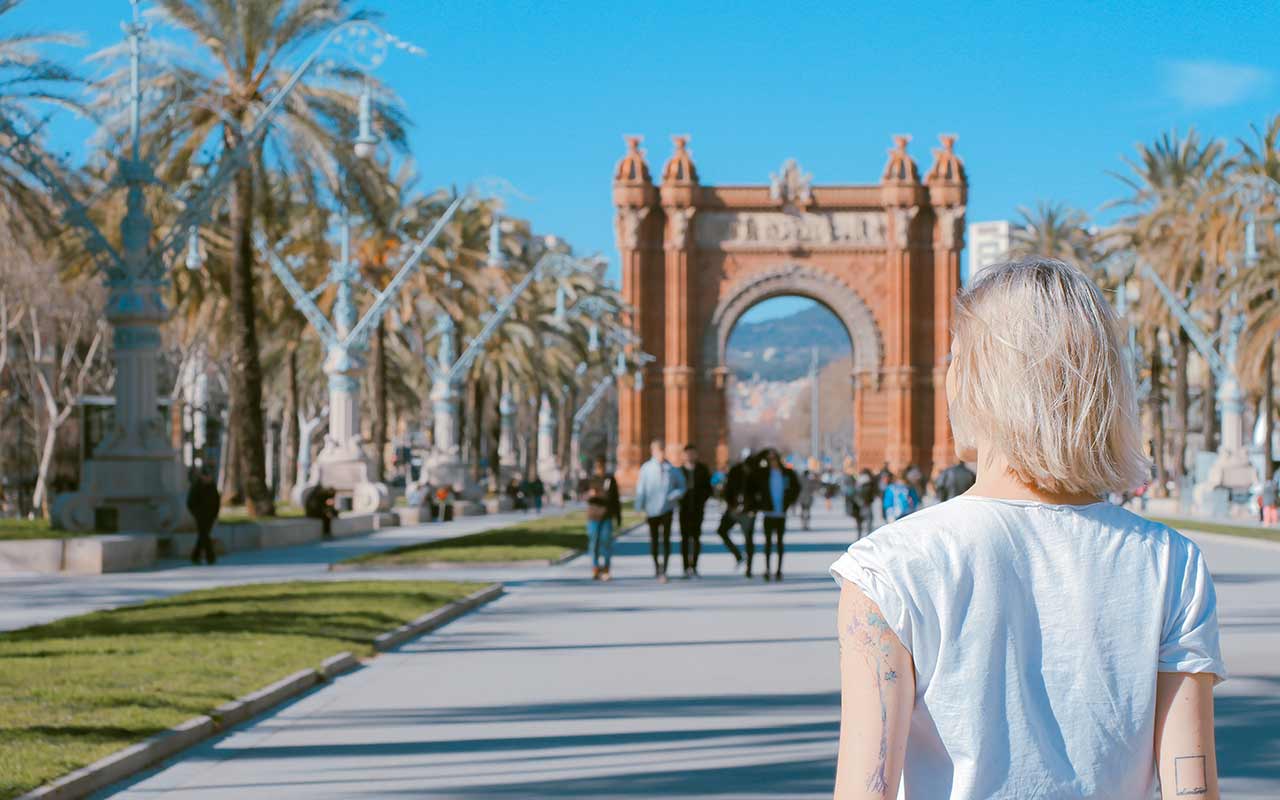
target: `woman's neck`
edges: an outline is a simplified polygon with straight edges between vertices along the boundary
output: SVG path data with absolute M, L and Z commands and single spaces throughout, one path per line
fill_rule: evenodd
M 1006 459 L 996 451 L 980 447 L 977 454 L 976 483 L 964 494 L 995 499 L 1027 500 L 1049 504 L 1072 505 L 1083 505 L 1097 502 L 1100 497 L 1086 493 L 1067 493 L 1050 491 L 1022 481 L 1011 470 Z

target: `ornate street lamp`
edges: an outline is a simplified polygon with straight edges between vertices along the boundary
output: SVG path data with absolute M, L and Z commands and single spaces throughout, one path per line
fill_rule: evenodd
M 320 484 L 351 494 L 355 512 L 385 511 L 391 506 L 387 486 L 373 479 L 371 462 L 364 450 L 360 421 L 359 384 L 364 368 L 369 335 L 376 327 L 424 256 L 466 199 L 465 195 L 456 198 L 413 250 L 406 261 L 383 290 L 376 292 L 364 285 L 359 273 L 359 266 L 352 257 L 349 219 L 342 219 L 340 258 L 332 263 L 329 275 L 321 285 L 309 291 L 299 284 L 291 269 L 267 243 L 263 237 L 258 236 L 257 247 L 267 254 L 273 271 L 294 300 L 294 305 L 308 320 L 323 342 L 327 353 L 324 366 L 329 388 L 329 431 L 322 449 L 308 474 L 306 482 L 295 487 L 295 501 L 301 503 L 307 490 Z M 314 299 L 329 285 L 337 289 L 330 319 L 325 316 Z M 362 316 L 357 317 L 355 294 L 356 288 L 364 288 L 374 294 L 374 301 Z

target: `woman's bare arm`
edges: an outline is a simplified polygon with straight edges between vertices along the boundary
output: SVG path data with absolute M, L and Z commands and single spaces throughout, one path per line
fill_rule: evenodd
M 915 692 L 913 663 L 910 654 L 887 623 L 878 606 L 853 584 L 845 580 L 842 586 L 838 612 L 838 633 L 842 681 L 840 738 L 835 789 L 835 800 L 880 800 L 897 796 L 904 762 L 908 730 Z
M 1158 673 L 1155 730 L 1155 754 L 1161 785 L 1161 800 L 1174 800 L 1191 797 L 1200 800 L 1218 800 L 1219 794 L 1214 734 L 1213 695 L 1213 675 L 1207 674 L 1163 673 Z

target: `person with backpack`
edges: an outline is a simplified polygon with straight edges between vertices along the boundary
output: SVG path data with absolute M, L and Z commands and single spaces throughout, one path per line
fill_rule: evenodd
M 891 523 L 909 514 L 919 508 L 921 500 L 916 488 L 901 478 L 890 475 L 888 484 L 883 493 L 882 506 L 885 522 Z
M 592 580 L 611 581 L 611 557 L 615 527 L 621 528 L 621 502 L 616 480 L 608 470 L 604 457 L 598 457 L 595 462 L 593 474 L 587 478 L 585 487 L 588 545 L 592 560 Z

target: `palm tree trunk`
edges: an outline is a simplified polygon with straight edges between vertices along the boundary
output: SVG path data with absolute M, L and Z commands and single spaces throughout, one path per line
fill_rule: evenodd
M 298 419 L 299 407 L 296 345 L 288 348 L 286 364 L 287 374 L 286 378 L 287 392 L 285 403 L 282 438 L 281 471 L 281 498 L 287 501 L 291 497 L 296 477 L 300 431 Z
M 385 470 L 385 455 L 388 429 L 387 420 L 388 407 L 387 400 L 387 377 L 385 347 L 385 325 L 381 319 L 376 327 L 371 356 L 374 370 L 372 436 L 374 451 L 374 465 L 376 480 L 383 481 Z
M 1166 478 L 1164 464 L 1165 435 L 1163 413 L 1164 400 L 1162 382 L 1162 358 L 1159 328 L 1155 327 L 1151 331 L 1150 371 L 1151 389 L 1149 395 L 1150 409 L 1153 428 L 1152 453 L 1155 474 L 1153 487 L 1155 496 L 1162 497 L 1165 493 Z
M 266 516 L 274 514 L 274 506 L 266 480 L 263 409 L 262 404 L 262 374 L 256 331 L 256 315 L 254 261 L 252 234 L 253 215 L 253 166 L 247 163 L 236 175 L 233 181 L 230 218 L 233 262 L 230 274 L 232 345 L 230 377 L 230 390 L 237 406 L 236 425 L 234 431 L 248 510 L 251 516 Z
M 490 486 L 500 493 L 503 491 L 500 458 L 501 436 L 501 400 L 503 393 L 503 384 L 500 377 L 492 397 L 490 408 L 490 424 L 487 429 L 488 433 L 487 451 L 488 457 Z
M 1273 403 L 1274 379 L 1274 343 L 1269 343 L 1266 352 L 1264 390 L 1261 407 L 1264 418 L 1265 441 L 1263 449 L 1264 457 L 1264 476 L 1266 481 L 1272 481 L 1274 474 L 1274 454 L 1272 450 L 1272 445 L 1275 419 Z
M 483 379 L 478 377 L 473 383 L 474 389 L 471 433 L 472 437 L 471 448 L 473 456 L 471 474 L 473 483 L 479 484 L 482 474 L 481 460 L 485 450 L 484 445 L 484 407 L 485 395 Z
M 1174 433 L 1172 476 L 1181 487 L 1181 481 L 1185 473 L 1187 436 L 1189 429 L 1189 394 L 1187 361 L 1190 353 L 1190 340 L 1185 330 L 1179 325 L 1173 343 L 1175 364 L 1174 371 L 1174 395 L 1173 399 Z
M 227 416 L 227 428 L 226 445 L 222 455 L 223 470 L 221 491 L 225 505 L 238 505 L 244 502 L 239 436 L 236 432 L 239 424 L 238 404 L 233 398 Z
M 1218 425 L 1216 401 L 1217 387 L 1216 378 L 1211 369 L 1206 368 L 1206 376 L 1201 398 L 1202 414 L 1202 450 L 1209 452 L 1217 451 Z

